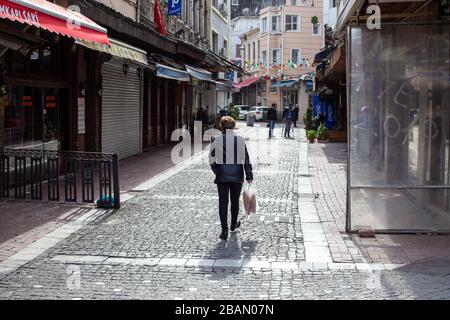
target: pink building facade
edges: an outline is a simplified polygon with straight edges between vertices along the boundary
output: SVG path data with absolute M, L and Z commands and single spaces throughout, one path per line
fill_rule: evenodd
M 256 104 L 266 105 L 277 104 L 279 112 L 289 105 L 299 105 L 301 116 L 308 106 L 309 100 L 305 79 L 312 79 L 315 70 L 312 66 L 314 56 L 324 46 L 323 25 L 323 0 L 287 0 L 285 5 L 265 8 L 260 11 L 260 20 L 259 35 L 257 41 L 254 34 L 248 34 L 241 37 L 245 60 L 245 68 L 255 76 L 262 77 L 256 89 Z

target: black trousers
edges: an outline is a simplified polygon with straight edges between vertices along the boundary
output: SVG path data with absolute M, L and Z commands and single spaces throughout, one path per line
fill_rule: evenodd
M 236 224 L 238 219 L 239 211 L 239 202 L 240 196 L 242 189 L 243 183 L 217 183 L 219 198 L 219 212 L 221 223 L 222 229 L 228 229 L 228 204 L 231 199 L 231 223 Z

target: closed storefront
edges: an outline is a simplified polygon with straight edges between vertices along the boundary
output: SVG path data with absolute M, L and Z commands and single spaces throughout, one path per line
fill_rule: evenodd
M 120 159 L 128 157 L 141 152 L 142 104 L 142 72 L 138 65 L 126 62 L 124 59 L 117 58 L 113 58 L 109 61 L 104 63 L 102 70 L 102 83 L 103 87 L 102 96 L 102 152 L 113 153 L 117 153 Z

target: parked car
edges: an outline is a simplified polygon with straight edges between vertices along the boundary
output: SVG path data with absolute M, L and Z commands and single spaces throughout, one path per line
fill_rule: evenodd
M 240 112 L 239 113 L 239 120 L 244 120 L 246 119 L 246 115 L 250 109 L 251 108 L 247 105 L 237 105 L 234 107 L 238 107 Z
M 252 117 L 254 117 L 256 121 L 263 121 L 265 113 L 266 115 L 269 109 L 267 106 L 255 106 L 250 109 L 246 115 L 246 117 L 254 116 Z

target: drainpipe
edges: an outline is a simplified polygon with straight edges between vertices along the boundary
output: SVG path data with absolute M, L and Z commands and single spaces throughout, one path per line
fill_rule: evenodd
M 141 2 L 140 0 L 136 0 L 136 22 L 139 23 L 140 23 L 141 8 L 140 4 Z

